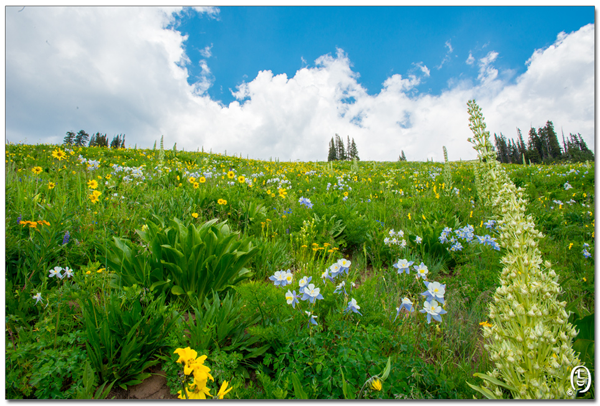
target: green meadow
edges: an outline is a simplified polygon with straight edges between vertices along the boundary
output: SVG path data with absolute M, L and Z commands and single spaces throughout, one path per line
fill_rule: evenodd
M 483 384 L 474 374 L 494 369 L 483 331 L 496 322 L 490 318 L 490 305 L 499 286 L 506 247 L 501 242 L 501 218 L 480 195 L 474 171 L 479 162 L 385 162 L 363 161 L 310 162 L 260 161 L 233 156 L 159 148 L 147 149 L 6 144 L 5 292 L 5 333 L 6 399 L 67 399 L 111 398 L 163 370 L 172 396 L 241 399 L 468 399 L 485 397 L 470 386 Z M 550 261 L 561 288 L 558 298 L 580 335 L 572 340 L 581 360 L 593 372 L 593 335 L 584 337 L 594 312 L 594 162 L 547 165 L 499 164 L 527 199 L 526 212 L 543 235 L 537 247 L 544 261 Z M 503 397 L 512 397 L 512 390 L 504 388 Z M 594 397 L 593 390 L 579 397 Z

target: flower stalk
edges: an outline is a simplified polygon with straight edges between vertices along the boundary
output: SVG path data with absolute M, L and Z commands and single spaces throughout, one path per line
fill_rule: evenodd
M 566 302 L 559 302 L 558 297 L 562 292 L 557 275 L 548 261 L 543 261 L 537 243 L 544 235 L 535 228 L 533 217 L 525 214 L 527 205 L 522 189 L 515 186 L 496 159 L 480 108 L 474 101 L 469 101 L 470 126 L 475 138 L 469 138 L 479 156 L 477 183 L 478 193 L 497 218 L 500 231 L 500 245 L 504 250 L 505 254 L 500 261 L 504 267 L 500 276 L 500 286 L 496 291 L 489 309 L 489 324 L 483 325 L 483 334 L 487 341 L 485 346 L 495 367 L 489 374 L 474 374 L 484 380 L 482 387 L 468 384 L 488 398 L 503 398 L 508 390 L 512 398 L 537 399 L 575 398 L 570 383 L 571 370 L 581 363 L 572 348 L 572 340 L 578 334 L 568 320 L 568 314 L 565 310 Z

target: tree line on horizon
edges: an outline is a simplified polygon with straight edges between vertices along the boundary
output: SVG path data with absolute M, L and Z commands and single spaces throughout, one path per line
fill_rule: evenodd
M 71 131 L 66 132 L 66 136 L 63 140 L 63 145 L 76 146 L 82 147 L 87 145 L 89 147 L 109 147 L 109 143 L 107 134 L 102 134 L 98 132 L 90 137 L 90 135 L 83 130 L 81 130 L 76 134 Z M 110 143 L 110 147 L 116 149 L 121 148 L 125 148 L 125 134 L 119 134 L 114 137 Z
M 360 160 L 357 147 L 353 137 L 351 142 L 348 135 L 346 148 L 343 141 L 338 134 L 335 134 L 335 137 L 332 138 L 329 144 L 328 161 L 334 161 L 353 160 L 355 159 Z
M 555 130 L 552 121 L 547 121 L 546 125 L 536 130 L 533 126 L 529 132 L 529 138 L 527 144 L 525 144 L 521 131 L 518 127 L 517 130 L 518 136 L 516 141 L 512 139 L 508 139 L 501 133 L 499 135 L 494 134 L 495 147 L 497 154 L 497 160 L 502 163 L 509 163 L 522 164 L 527 161 L 532 164 L 543 163 L 553 163 L 561 161 L 580 162 L 594 160 L 594 154 L 587 146 L 580 134 L 571 134 L 565 139 L 564 132 L 562 135 L 562 147 L 559 141 Z

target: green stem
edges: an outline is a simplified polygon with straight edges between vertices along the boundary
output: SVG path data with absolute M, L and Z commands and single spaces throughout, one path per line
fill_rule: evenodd
M 54 345 L 54 349 L 56 349 L 57 336 L 58 332 L 60 316 L 60 312 L 61 308 L 60 306 L 60 302 L 59 302 L 57 315 L 57 319 L 55 329 Z

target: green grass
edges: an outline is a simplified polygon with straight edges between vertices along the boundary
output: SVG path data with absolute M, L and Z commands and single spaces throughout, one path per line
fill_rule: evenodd
M 481 204 L 474 187 L 473 162 L 450 162 L 453 185 L 459 192 L 445 190 L 441 163 L 403 162 L 359 162 L 357 171 L 351 162 L 309 163 L 268 162 L 204 153 L 166 151 L 162 162 L 156 150 L 74 148 L 60 161 L 51 155 L 58 146 L 11 144 L 6 147 L 6 368 L 8 377 L 7 398 L 71 398 L 83 386 L 81 373 L 72 371 L 72 364 L 88 358 L 85 342 L 89 340 L 82 308 L 110 303 L 126 312 L 133 294 L 144 295 L 141 312 L 156 311 L 154 301 L 162 291 L 167 296 L 160 312 L 166 323 L 193 313 L 178 289 L 165 291 L 145 279 L 126 278 L 109 265 L 115 263 L 113 237 L 129 239 L 139 260 L 159 264 L 140 234 L 148 224 L 164 224 L 164 233 L 173 218 L 198 228 L 211 219 L 226 223 L 238 240 L 251 243 L 256 252 L 245 265 L 251 276 L 226 288 L 241 305 L 222 313 L 249 323 L 244 340 L 251 344 L 235 345 L 236 336 L 217 332 L 224 319 L 211 322 L 211 337 L 219 337 L 218 345 L 206 342 L 203 348 L 211 348 L 206 361 L 215 374 L 215 385 L 227 379 L 234 387 L 228 398 L 292 398 L 305 394 L 312 398 L 356 397 L 369 377 L 380 374 L 390 358 L 391 370 L 380 391 L 362 390 L 363 398 L 470 399 L 479 395 L 467 386 L 475 373 L 491 370 L 479 324 L 487 320 L 488 305 L 498 284 L 502 252 L 463 242 L 464 250 L 452 253 L 438 240 L 442 229 L 473 225 L 475 235 L 495 234 L 482 224 L 490 219 L 490 210 Z M 528 211 L 545 237 L 539 243 L 543 258 L 553 264 L 574 317 L 581 318 L 594 312 L 594 163 L 545 166 L 504 165 L 512 181 L 525 190 L 529 199 Z M 422 315 L 424 283 L 414 280 L 415 271 L 400 276 L 392 265 L 403 258 L 428 266 L 430 280 L 446 284 L 445 309 L 441 324 Z M 177 393 L 177 365 L 171 352 L 190 341 L 179 326 L 165 338 L 135 336 L 132 346 L 157 348 L 146 362 L 159 361 Z M 298 281 L 306 275 L 324 296 L 313 305 L 301 300 L 293 309 L 285 300 L 287 289 L 299 292 Z M 322 281 L 321 274 L 341 257 L 352 261 L 348 276 L 331 283 Z M 295 277 L 291 286 L 277 287 L 269 279 L 276 271 L 289 269 Z M 383 242 L 391 229 L 403 231 L 407 247 L 388 246 Z M 411 297 L 416 311 L 393 321 L 403 297 Z M 74 278 L 48 278 L 49 270 L 57 266 L 72 268 Z M 109 371 L 110 364 L 94 367 L 96 376 L 117 376 L 127 365 Z M 37 368 L 31 358 L 32 352 L 49 359 L 57 369 Z M 166 281 L 177 261 L 165 255 L 166 262 L 159 279 Z M 344 311 L 352 298 L 356 299 L 362 315 Z M 90 180 L 98 181 L 99 201 L 91 200 Z M 317 315 L 318 326 L 309 327 L 305 309 Z M 77 158 L 101 161 L 93 171 Z M 348 296 L 333 292 L 344 278 Z M 61 374 L 70 378 L 49 380 L 40 374 Z M 299 203 L 300 197 L 311 199 L 312 209 Z M 168 243 L 176 246 L 176 234 L 169 234 Z M 37 303 L 32 297 L 40 292 L 44 301 Z M 593 257 L 583 257 L 584 243 Z M 97 353 L 93 366 L 103 363 Z M 72 360 L 65 354 L 76 348 Z M 18 219 L 37 223 L 19 224 Z M 62 244 L 68 230 L 69 242 Z M 198 332 L 193 341 L 203 340 Z

